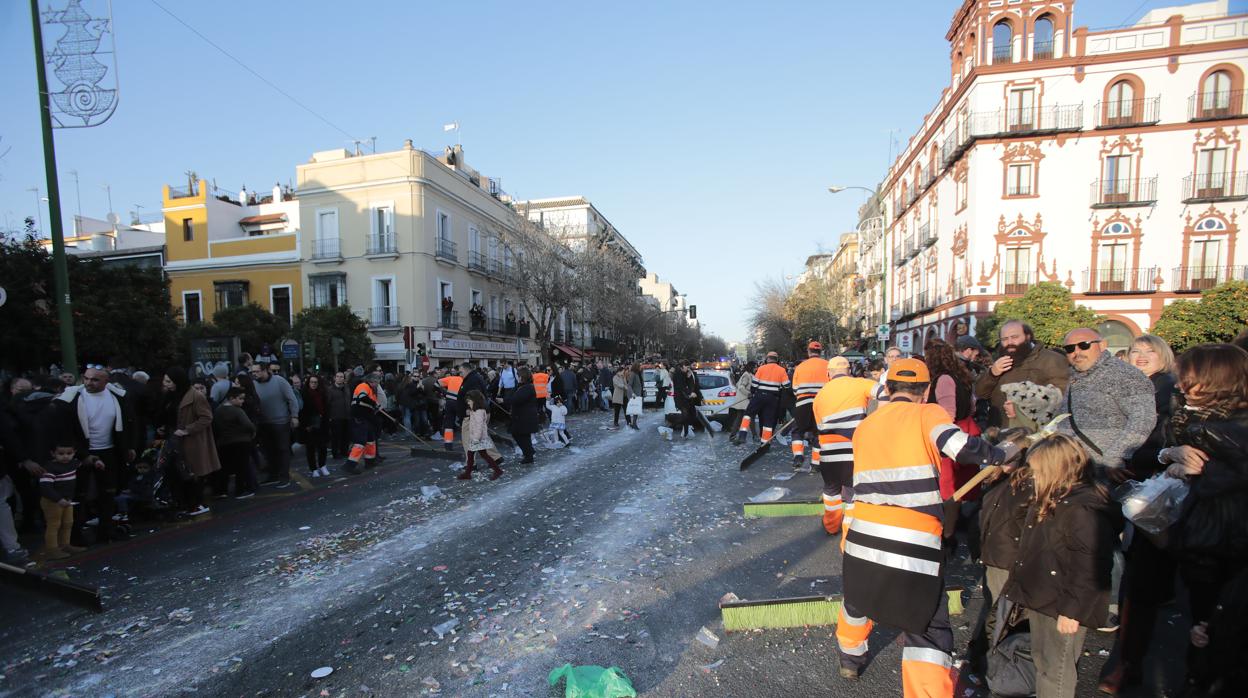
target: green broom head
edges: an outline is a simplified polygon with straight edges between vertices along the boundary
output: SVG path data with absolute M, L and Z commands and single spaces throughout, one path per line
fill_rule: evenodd
M 783 517 L 800 516 L 822 516 L 824 512 L 824 504 L 820 501 L 778 501 L 760 503 L 746 502 L 742 505 L 745 518 Z
M 831 626 L 836 624 L 842 604 L 842 596 L 808 596 L 776 599 L 724 602 L 720 604 L 722 623 L 727 632 L 746 630 L 819 626 Z M 964 611 L 961 586 L 946 588 L 949 615 L 961 615 Z
M 729 632 L 744 630 L 771 628 L 786 628 L 835 625 L 841 606 L 841 597 L 810 596 L 802 597 L 754 601 L 741 601 L 722 603 L 720 607 L 724 629 Z

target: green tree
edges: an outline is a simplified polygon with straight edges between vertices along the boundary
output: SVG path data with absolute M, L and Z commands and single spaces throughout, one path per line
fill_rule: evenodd
M 221 336 L 236 336 L 240 337 L 241 351 L 257 354 L 264 344 L 270 344 L 275 353 L 279 351 L 278 342 L 290 332 L 285 323 L 274 315 L 257 304 L 253 302 L 243 305 L 220 309 L 213 315 L 212 322 L 217 334 Z
M 1205 343 L 1228 342 L 1248 325 L 1248 281 L 1231 281 L 1203 291 L 1199 300 L 1178 300 L 1165 307 L 1151 331 L 1167 341 L 1176 353 L 1198 344 Z
M 374 347 L 369 337 L 366 320 L 354 314 L 347 305 L 332 308 L 324 307 L 307 308 L 296 314 L 291 333 L 293 337 L 303 342 L 313 342 L 322 369 L 333 367 L 332 339 L 336 337 L 343 341 L 343 351 L 338 357 L 339 369 L 366 364 L 374 358 Z
M 99 260 L 81 260 L 71 256 L 67 259 L 77 344 L 82 362 L 105 362 L 115 356 L 124 356 L 134 365 L 159 370 L 171 360 L 174 350 L 175 325 L 169 300 L 168 283 L 159 270 L 117 265 L 106 265 Z M 6 331 L 0 333 L 0 366 L 19 370 L 44 369 L 59 358 L 59 324 L 53 289 L 51 255 L 37 239 L 28 236 L 20 240 L 10 240 L 0 244 L 0 284 L 5 287 L 9 299 L 0 310 L 0 324 Z
M 991 315 L 977 323 L 976 335 L 985 346 L 995 346 L 998 342 L 998 331 L 1001 325 L 1012 319 L 1022 320 L 1033 328 L 1035 339 L 1049 346 L 1054 346 L 1060 343 L 1068 331 L 1080 327 L 1094 327 L 1105 319 L 1088 308 L 1075 303 L 1068 289 L 1056 282 L 1044 282 L 1031 287 L 1022 296 L 999 302 Z

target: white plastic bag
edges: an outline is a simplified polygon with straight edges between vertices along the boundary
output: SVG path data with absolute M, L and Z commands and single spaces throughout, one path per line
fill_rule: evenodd
M 641 416 L 642 412 L 642 398 L 639 396 L 634 396 L 628 400 L 626 407 L 626 416 Z
M 761 503 L 778 501 L 791 493 L 788 488 L 776 487 L 771 487 L 756 495 L 749 498 L 749 501 L 756 503 Z
M 1123 515 L 1139 528 L 1151 534 L 1158 534 L 1173 525 L 1179 518 L 1183 502 L 1189 490 L 1186 481 L 1169 477 L 1162 473 L 1141 482 L 1128 482 L 1118 492 L 1122 507 Z

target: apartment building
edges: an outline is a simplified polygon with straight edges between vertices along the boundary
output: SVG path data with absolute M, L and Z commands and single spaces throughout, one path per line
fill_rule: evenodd
M 215 187 L 206 180 L 191 178 L 184 187 L 164 185 L 162 196 L 166 254 L 165 269 L 170 281 L 171 303 L 185 324 L 210 320 L 217 310 L 255 302 L 289 324 L 303 306 L 303 284 L 300 260 L 300 204 L 292 192 L 276 185 L 268 195 L 259 196 L 243 189 L 236 193 Z M 257 351 L 260 347 L 243 347 L 244 351 Z
M 1229 279 L 1245 279 L 1248 261 L 1237 241 L 1240 222 L 1248 211 L 1248 170 L 1240 157 L 1248 119 L 1243 78 L 1248 65 L 1248 14 L 1229 15 L 1226 0 L 1155 9 L 1131 27 L 1093 31 L 1075 25 L 1074 0 L 964 0 L 948 28 L 950 78 L 938 101 L 886 174 L 869 211 L 864 211 L 860 260 L 866 276 L 857 314 L 864 326 L 885 315 L 897 344 L 919 350 L 927 337 L 948 337 L 959 320 L 971 326 L 999 302 L 1042 282 L 1061 282 L 1079 301 L 1109 318 L 1101 329 L 1116 349 L 1150 327 L 1166 304 Z
M 598 249 L 610 250 L 619 254 L 630 264 L 638 277 L 645 275 L 644 261 L 640 253 L 614 225 L 584 196 L 571 196 L 515 201 L 516 210 L 573 250 Z M 591 313 L 579 312 L 575 307 L 564 312 L 553 326 L 551 339 L 560 358 L 585 359 L 600 355 L 612 355 L 620 349 L 614 329 L 608 325 L 596 322 Z M 628 293 L 630 289 L 620 288 L 612 291 L 621 294 Z
M 301 246 L 306 304 L 317 307 L 347 305 L 366 319 L 378 358 L 385 367 L 401 369 L 414 360 L 411 348 L 423 343 L 434 365 L 464 361 L 530 360 L 537 356 L 529 325 L 523 321 L 520 299 L 508 281 L 514 265 L 511 249 L 502 243 L 506 233 L 515 229 L 516 214 L 498 180 L 485 177 L 466 164 L 461 146 L 448 147 L 440 157 L 413 147 L 409 139 L 400 150 L 364 155 L 341 149 L 318 152 L 296 168 L 300 208 L 308 229 Z M 405 327 L 411 340 L 405 345 Z

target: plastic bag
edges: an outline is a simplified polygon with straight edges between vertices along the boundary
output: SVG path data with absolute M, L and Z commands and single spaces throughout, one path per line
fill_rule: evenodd
M 1151 534 L 1158 534 L 1177 522 L 1181 512 L 1182 504 L 1188 492 L 1188 484 L 1183 480 L 1169 477 L 1162 473 L 1141 482 L 1128 482 L 1118 492 L 1122 507 L 1123 515 L 1139 528 Z
M 626 416 L 641 416 L 643 408 L 643 403 L 642 398 L 638 396 L 634 396 L 628 400 L 626 407 Z
M 555 686 L 562 679 L 566 679 L 565 698 L 635 698 L 637 694 L 630 681 L 618 667 L 605 668 L 598 666 L 574 666 L 569 663 L 551 671 L 548 677 L 549 686 Z
M 756 503 L 762 503 L 778 501 L 791 493 L 788 488 L 776 487 L 771 487 L 756 495 L 749 498 L 749 501 Z

